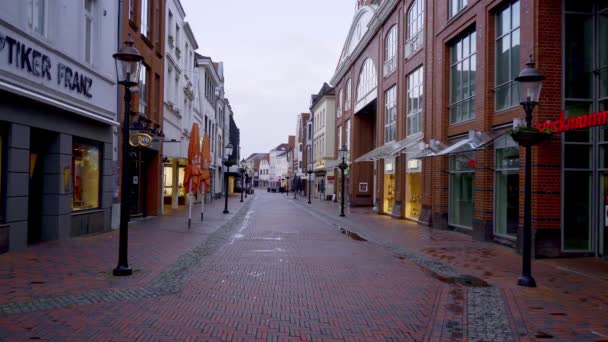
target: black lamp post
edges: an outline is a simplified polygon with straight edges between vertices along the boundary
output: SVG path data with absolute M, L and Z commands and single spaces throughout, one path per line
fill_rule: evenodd
M 139 84 L 140 70 L 142 62 L 144 58 L 134 46 L 134 42 L 129 35 L 122 48 L 116 53 L 113 56 L 115 60 L 118 84 L 121 84 L 124 88 L 124 96 L 125 106 L 123 124 L 121 184 L 121 203 L 120 220 L 119 243 L 119 255 L 117 267 L 113 271 L 114 276 L 128 276 L 132 274 L 132 270 L 128 264 L 128 233 L 129 211 L 129 189 L 128 182 L 129 178 L 127 165 L 129 156 L 129 123 L 131 100 L 131 92 L 130 88 Z
M 341 210 L 340 217 L 345 217 L 344 209 L 345 205 L 345 171 L 348 167 L 348 163 L 347 165 L 346 161 L 348 158 L 348 150 L 346 145 L 343 145 L 341 149 L 339 151 L 339 156 L 342 161 L 339 166 L 339 167 L 341 171 Z
M 246 168 L 245 179 L 245 197 L 246 199 L 248 194 L 249 180 L 249 174 L 247 169 Z
M 233 163 L 230 159 L 230 158 L 232 154 L 233 148 L 232 144 L 229 143 L 225 148 L 225 155 L 223 163 L 226 167 L 226 170 L 224 174 L 225 182 L 225 208 L 223 212 L 225 214 L 229 214 L 228 205 L 229 182 L 228 178 L 228 174 L 229 168 Z
M 298 187 L 296 185 L 296 180 L 300 178 L 297 178 L 294 174 L 294 177 L 292 182 L 293 190 L 292 188 L 294 195 L 294 200 L 298 199 L 297 198 Z
M 311 185 L 312 181 L 311 176 L 313 172 L 312 169 L 312 164 L 309 164 L 309 169 L 307 170 L 308 178 L 308 204 L 311 204 Z
M 288 174 L 286 177 L 285 175 L 286 183 L 286 195 L 289 196 L 289 181 L 290 177 Z
M 525 168 L 525 190 L 523 240 L 523 253 L 522 273 L 518 280 L 518 285 L 526 287 L 536 287 L 536 282 L 532 276 L 531 267 L 531 236 L 531 160 L 531 150 L 532 142 L 524 143 L 526 155 Z M 532 128 L 532 115 L 534 108 L 538 103 L 542 87 L 542 83 L 545 77 L 535 68 L 535 63 L 530 59 L 526 66 L 515 79 L 518 84 L 520 103 L 522 105 L 526 115 L 526 124 L 528 128 Z
M 241 175 L 241 198 L 240 202 L 242 203 L 244 201 L 243 196 L 244 198 L 244 188 L 245 184 L 244 180 L 245 174 L 245 162 L 243 159 L 240 164 L 241 167 L 239 171 L 240 171 Z

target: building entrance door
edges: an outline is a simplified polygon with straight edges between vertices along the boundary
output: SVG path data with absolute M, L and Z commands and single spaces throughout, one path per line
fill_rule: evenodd
M 129 197 L 130 213 L 131 217 L 144 216 L 144 203 L 143 188 L 142 184 L 144 184 L 143 173 L 143 161 L 141 157 L 141 152 L 137 151 L 131 153 L 131 157 L 129 160 L 129 175 L 130 179 L 126 180 L 129 182 Z
M 31 129 L 29 165 L 29 182 L 28 205 L 28 244 L 34 244 L 43 240 L 42 231 L 42 214 L 43 210 L 44 168 L 44 163 L 47 158 L 49 150 L 53 137 L 51 133 L 43 130 L 35 129 Z

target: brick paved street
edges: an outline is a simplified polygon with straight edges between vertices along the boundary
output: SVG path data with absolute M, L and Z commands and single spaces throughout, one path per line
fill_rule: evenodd
M 9 341 L 34 340 L 163 341 L 206 340 L 277 340 L 522 341 L 550 338 L 554 340 L 602 341 L 608 329 L 606 315 L 606 277 L 594 270 L 602 269 L 603 263 L 576 273 L 568 271 L 578 267 L 576 262 L 561 263 L 556 261 L 534 263 L 539 289 L 521 289 L 512 285 L 519 264 L 517 256 L 509 249 L 473 241 L 464 234 L 439 231 L 377 216 L 358 209 L 350 210 L 346 219 L 336 219 L 334 203 L 316 201 L 309 207 L 303 199 L 295 201 L 284 195 L 259 192 L 242 205 L 235 198 L 231 202 L 231 214 L 224 218 L 219 200 L 208 208 L 207 222 L 188 231 L 179 212 L 162 218 L 153 218 L 131 224 L 130 240 L 131 264 L 138 270 L 132 278 L 114 279 L 109 273 L 115 262 L 116 232 L 36 246 L 26 251 L 0 256 L 2 291 L 0 301 L 0 339 Z

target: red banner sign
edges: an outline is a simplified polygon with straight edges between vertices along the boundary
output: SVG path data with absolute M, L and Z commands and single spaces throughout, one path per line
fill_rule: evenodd
M 605 111 L 596 113 L 586 114 L 575 117 L 565 119 L 565 114 L 562 110 L 560 117 L 557 121 L 552 121 L 548 120 L 542 123 L 536 123 L 532 125 L 542 132 L 544 129 L 548 129 L 555 133 L 558 133 L 571 130 L 580 129 L 605 125 L 608 123 L 608 112 Z

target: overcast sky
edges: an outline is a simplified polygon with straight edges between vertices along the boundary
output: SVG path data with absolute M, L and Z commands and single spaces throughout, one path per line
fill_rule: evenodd
M 308 112 L 311 94 L 318 92 L 322 85 L 332 77 L 354 14 L 356 0 L 268 0 L 264 1 L 232 0 L 213 1 L 209 0 L 181 0 L 186 12 L 186 20 L 190 23 L 198 43 L 200 54 L 212 57 L 214 61 L 223 61 L 225 73 L 225 90 L 235 114 L 235 120 L 241 132 L 242 159 L 248 157 L 251 153 L 266 152 L 280 143 L 286 143 L 288 135 L 295 134 L 297 113 Z

